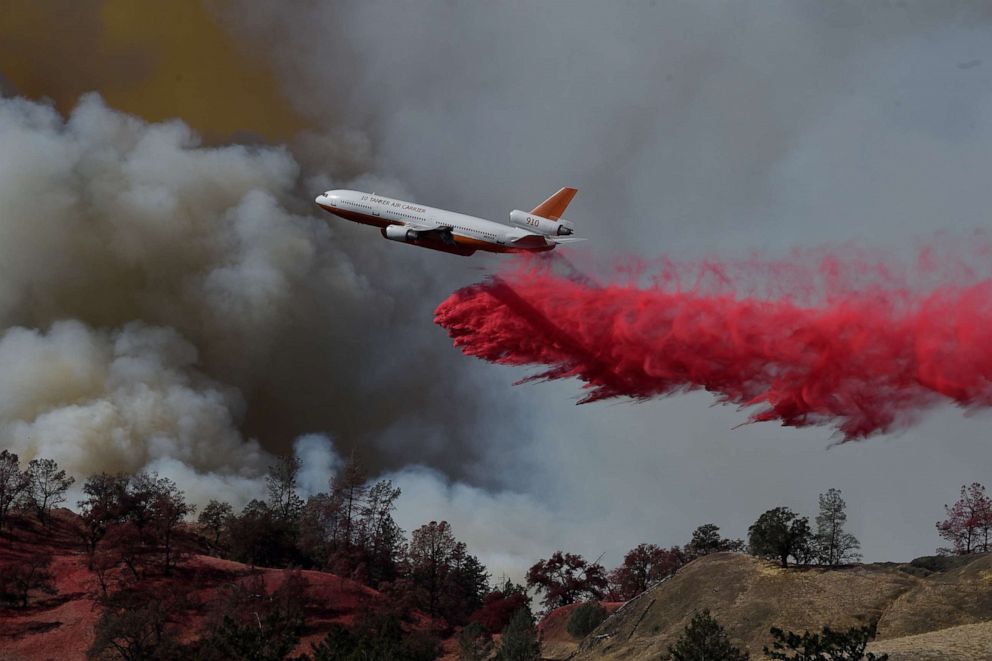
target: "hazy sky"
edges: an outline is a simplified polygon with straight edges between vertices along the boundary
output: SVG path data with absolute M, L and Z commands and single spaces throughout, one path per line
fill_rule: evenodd
M 352 448 L 403 486 L 399 516 L 405 529 L 444 517 L 496 571 L 519 569 L 560 547 L 615 563 L 637 543 L 682 544 L 697 525 L 713 521 L 737 538 L 762 511 L 782 504 L 813 516 L 818 492 L 840 487 L 849 505 L 849 524 L 868 560 L 906 560 L 939 546 L 934 526 L 963 483 L 990 480 L 989 414 L 940 407 L 909 430 L 838 446 L 830 429 L 785 429 L 768 422 L 734 429 L 747 416 L 700 393 L 640 404 L 620 401 L 577 406 L 581 383 L 511 385 L 529 372 L 493 366 L 462 356 L 432 321 L 433 308 L 452 291 L 493 271 L 506 258 L 483 255 L 465 259 L 384 242 L 375 231 L 317 214 L 311 198 L 329 186 L 351 186 L 496 219 L 536 204 L 564 184 L 580 188 L 567 216 L 590 241 L 572 257 L 580 265 L 677 258 L 733 259 L 759 249 L 775 256 L 796 248 L 830 246 L 899 255 L 944 233 L 987 228 L 992 191 L 992 58 L 988 3 L 732 2 L 274 3 L 240 1 L 206 3 L 237 53 L 248 54 L 275 77 L 252 94 L 283 94 L 290 105 L 275 133 L 249 127 L 253 148 L 204 149 L 183 128 L 128 122 L 91 97 L 67 124 L 46 110 L 5 101 L 0 109 L 0 145 L 19 145 L 0 158 L 0 255 L 7 255 L 0 295 L 0 365 L 23 376 L 0 387 L 31 394 L 0 408 L 0 424 L 24 457 L 45 450 L 81 470 L 151 467 L 176 478 L 196 498 L 251 495 L 264 452 L 286 452 L 295 436 L 318 433 L 301 446 L 322 470 Z M 107 99 L 164 98 L 102 89 L 110 71 L 141 78 L 117 58 L 92 87 Z M 53 393 L 49 378 L 68 362 L 82 375 L 74 387 Z M 0 69 L 8 94 L 43 81 Z M 212 141 L 226 123 L 214 113 L 201 124 Z M 273 141 L 300 123 L 311 128 L 283 146 Z M 245 131 L 235 105 L 223 107 L 233 131 Z M 54 188 L 63 193 L 37 211 L 37 194 Z M 57 257 L 65 269 L 37 269 Z
M 596 258 L 734 257 L 755 249 L 779 254 L 795 247 L 869 244 L 883 253 L 901 253 L 945 230 L 960 232 L 989 227 L 992 64 L 987 6 L 982 3 L 677 3 L 445 3 L 409 5 L 372 2 L 277 16 L 246 4 L 245 13 L 280 36 L 272 46 L 298 109 L 318 116 L 327 109 L 370 136 L 378 170 L 396 179 L 419 201 L 494 217 L 535 202 L 562 184 L 580 187 L 570 212 Z M 965 414 L 950 407 L 926 414 L 919 425 L 903 432 L 836 447 L 830 430 L 793 430 L 764 424 L 732 429 L 746 417 L 700 393 L 647 404 L 605 403 L 576 407 L 579 383 L 510 386 L 527 372 L 466 363 L 452 369 L 497 372 L 503 382 L 488 402 L 526 420 L 522 430 L 491 424 L 484 432 L 492 458 L 478 469 L 495 471 L 504 487 L 530 495 L 566 523 L 555 531 L 563 545 L 613 560 L 637 542 L 681 543 L 695 525 L 713 520 L 738 537 L 762 510 L 782 504 L 813 515 L 818 493 L 838 486 L 849 502 L 851 527 L 869 560 L 904 559 L 933 551 L 939 541 L 932 526 L 962 483 L 989 479 L 988 413 Z M 456 283 L 478 279 L 472 262 L 458 272 Z

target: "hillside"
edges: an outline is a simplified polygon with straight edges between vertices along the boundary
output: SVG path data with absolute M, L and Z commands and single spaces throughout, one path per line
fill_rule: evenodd
M 50 554 L 53 560 L 50 570 L 55 579 L 56 595 L 46 595 L 33 592 L 28 608 L 0 607 L 0 660 L 5 661 L 68 661 L 83 659 L 94 637 L 94 628 L 100 616 L 100 608 L 96 600 L 99 588 L 96 576 L 87 569 L 86 558 L 72 532 L 72 515 L 66 512 L 55 522 L 53 534 L 39 535 L 37 530 L 19 530 L 16 539 L 0 538 L 0 569 L 36 554 Z M 253 569 L 240 563 L 194 554 L 171 578 L 159 580 L 157 588 L 163 594 L 182 593 L 194 607 L 177 615 L 186 639 L 197 637 L 204 627 L 203 608 L 195 605 L 209 603 L 221 587 L 245 583 L 255 576 L 261 576 L 265 590 L 271 592 L 285 580 L 285 571 L 278 569 Z M 295 653 L 309 652 L 312 642 L 322 639 L 333 622 L 348 623 L 360 608 L 380 598 L 376 591 L 353 581 L 326 572 L 301 571 L 305 586 L 301 600 L 305 605 L 306 628 Z
M 699 558 L 668 580 L 621 607 L 581 644 L 573 659 L 656 659 L 676 640 L 696 610 L 707 608 L 725 627 L 732 640 L 758 657 L 772 626 L 799 631 L 830 625 L 840 629 L 878 620 L 879 635 L 871 650 L 890 652 L 892 661 L 927 659 L 961 660 L 992 659 L 992 555 L 977 556 L 948 571 L 931 572 L 907 565 L 857 565 L 836 569 L 813 568 L 785 569 L 748 555 L 721 553 Z
M 573 637 L 567 630 L 567 626 L 569 619 L 575 610 L 581 604 L 572 604 L 555 609 L 543 617 L 538 625 L 543 656 L 550 659 L 567 658 L 577 650 L 581 641 Z M 623 604 L 618 602 L 603 602 L 602 605 L 609 614 L 614 612 Z

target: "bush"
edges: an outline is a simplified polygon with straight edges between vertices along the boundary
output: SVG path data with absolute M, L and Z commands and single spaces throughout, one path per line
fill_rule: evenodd
M 925 556 L 913 559 L 909 564 L 913 567 L 924 569 L 928 571 L 937 573 L 952 570 L 966 565 L 974 560 L 974 556 L 954 556 L 944 555 L 942 556 Z
M 503 633 L 499 649 L 496 656 L 496 661 L 537 661 L 540 657 L 540 645 L 532 616 L 527 608 L 521 608 L 513 617 Z
M 470 619 L 481 624 L 491 632 L 500 632 L 506 628 L 513 616 L 518 610 L 528 607 L 529 600 L 526 594 L 526 587 L 514 584 L 508 579 L 501 589 L 493 591 L 484 598 L 482 607 L 472 615 Z
M 663 658 L 667 661 L 714 661 L 718 659 L 722 661 L 746 661 L 750 658 L 748 652 L 740 650 L 730 644 L 724 629 L 710 614 L 708 610 L 703 610 L 695 615 L 677 642 L 668 648 L 668 656 Z
M 493 647 L 492 635 L 480 622 L 473 622 L 464 628 L 458 638 L 459 652 L 459 661 L 482 661 L 490 657 Z
M 337 624 L 333 625 L 323 641 L 312 646 L 312 655 L 300 657 L 300 661 L 362 661 L 366 660 L 413 661 L 432 661 L 442 654 L 439 641 L 429 633 L 420 631 L 405 632 L 397 618 L 389 615 L 367 614 L 350 629 Z M 255 659 L 260 657 L 233 657 Z
M 597 602 L 585 602 L 575 609 L 569 618 L 566 627 L 568 633 L 577 638 L 584 638 L 599 626 L 606 618 L 608 614 L 605 608 Z
M 771 628 L 771 634 L 774 640 L 772 648 L 764 647 L 764 653 L 768 658 L 785 661 L 819 661 L 823 660 L 836 661 L 886 661 L 889 657 L 884 654 L 880 656 L 865 652 L 868 643 L 876 636 L 876 624 L 852 628 L 845 632 L 835 631 L 826 626 L 819 635 L 807 631 L 801 636 L 792 632 L 785 632 L 778 628 Z

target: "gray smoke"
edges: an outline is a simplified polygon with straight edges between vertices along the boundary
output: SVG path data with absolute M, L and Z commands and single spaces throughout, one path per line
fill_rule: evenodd
M 461 259 L 383 242 L 369 229 L 314 215 L 313 193 L 334 186 L 371 190 L 492 218 L 535 204 L 564 184 L 581 188 L 569 214 L 596 254 L 651 259 L 848 241 L 898 247 L 908 235 L 987 225 L 992 125 L 986 3 L 576 3 L 296 3 L 290 6 L 248 1 L 216 6 L 238 43 L 268 56 L 285 81 L 287 95 L 316 127 L 287 148 L 234 146 L 205 149 L 182 123 L 151 125 L 117 114 L 90 96 L 66 122 L 45 106 L 14 100 L 0 104 L 0 297 L 4 371 L 0 423 L 26 459 L 43 448 L 75 471 L 153 466 L 203 497 L 247 495 L 271 452 L 288 452 L 297 437 L 313 433 L 335 439 L 302 441 L 296 450 L 326 468 L 351 451 L 404 488 L 398 517 L 406 529 L 442 517 L 496 570 L 517 569 L 560 546 L 613 562 L 637 542 L 682 543 L 695 525 L 713 521 L 739 536 L 761 511 L 783 503 L 810 512 L 820 491 L 838 485 L 853 511 L 849 520 L 869 559 L 898 559 L 930 551 L 936 544 L 931 525 L 961 483 L 984 479 L 984 419 L 941 410 L 905 436 L 830 449 L 824 432 L 755 426 L 731 432 L 740 414 L 710 407 L 705 393 L 643 406 L 607 403 L 576 408 L 574 383 L 510 388 L 521 372 L 466 361 L 430 323 L 434 306 L 453 289 L 480 277 L 496 258 Z
M 599 259 L 737 257 L 753 249 L 780 251 L 825 243 L 880 247 L 899 254 L 936 230 L 968 231 L 986 225 L 991 197 L 983 176 L 992 166 L 992 55 L 987 44 L 989 5 L 978 2 L 609 3 L 577 2 L 295 4 L 291 10 L 247 0 L 221 15 L 243 43 L 265 43 L 298 109 L 319 124 L 365 135 L 369 168 L 418 201 L 499 219 L 510 208 L 532 205 L 563 184 L 580 187 L 569 213 Z M 490 476 L 488 496 L 517 514 L 509 521 L 449 480 L 452 474 L 478 479 L 478 467 L 452 473 L 410 467 L 406 520 L 449 517 L 473 528 L 470 543 L 499 552 L 500 542 L 470 521 L 492 521 L 506 539 L 529 539 L 545 553 L 558 544 L 613 561 L 638 542 L 682 543 L 694 526 L 712 520 L 739 536 L 762 510 L 781 504 L 811 512 L 819 490 L 842 487 L 852 510 L 850 521 L 869 559 L 905 558 L 931 551 L 937 542 L 931 526 L 961 483 L 987 478 L 975 467 L 986 464 L 984 416 L 964 418 L 955 410 L 937 411 L 918 428 L 899 437 L 833 448 L 826 432 L 754 426 L 732 431 L 741 414 L 711 407 L 705 393 L 642 406 L 606 403 L 575 409 L 575 384 L 537 385 L 506 392 L 522 372 L 489 367 L 500 386 L 484 393 L 487 406 L 513 406 L 514 422 L 494 421 L 482 430 L 484 469 Z M 522 494 L 546 514 L 513 510 L 511 503 Z M 442 372 L 446 377 L 478 367 L 467 360 Z
M 196 500 L 223 496 L 240 503 L 251 495 L 272 454 L 289 452 L 294 437 L 311 432 L 334 434 L 378 471 L 420 460 L 443 466 L 452 439 L 468 435 L 486 416 L 477 416 L 473 377 L 422 380 L 446 364 L 436 353 L 448 347 L 444 334 L 430 325 L 429 309 L 417 319 L 410 303 L 422 294 L 409 287 L 409 270 L 423 268 L 416 260 L 390 262 L 336 234 L 323 219 L 308 213 L 313 191 L 300 193 L 299 166 L 285 148 L 233 146 L 206 149 L 182 122 L 150 124 L 108 109 L 97 95 L 89 95 L 66 120 L 45 105 L 18 99 L 0 99 L 0 426 L 3 439 L 26 461 L 38 456 L 52 457 L 78 477 L 101 471 L 153 469 L 178 480 Z M 344 169 L 361 167 L 346 156 L 355 142 L 344 135 L 319 144 L 339 144 L 337 163 Z M 308 488 L 327 481 L 329 465 L 321 465 L 324 476 L 308 478 Z

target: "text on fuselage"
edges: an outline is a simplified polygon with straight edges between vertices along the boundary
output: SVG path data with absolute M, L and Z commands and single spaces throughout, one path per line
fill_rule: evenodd
M 424 208 L 398 201 L 366 195 L 362 197 L 362 201 L 367 201 L 389 207 L 400 208 L 404 210 L 422 213 L 426 212 Z

